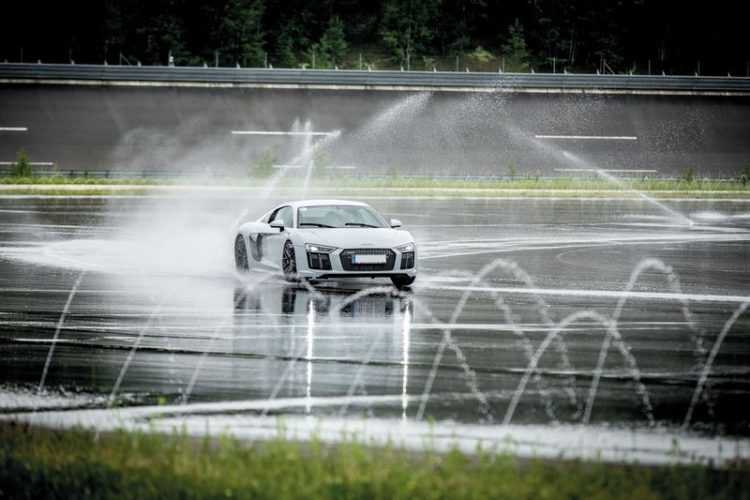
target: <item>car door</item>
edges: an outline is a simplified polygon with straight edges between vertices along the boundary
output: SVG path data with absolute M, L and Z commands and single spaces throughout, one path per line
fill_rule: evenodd
M 273 231 L 263 236 L 262 243 L 263 262 L 272 267 L 280 269 L 283 246 L 287 238 L 289 229 L 293 224 L 293 210 L 291 206 L 283 206 L 274 211 L 269 218 L 268 223 L 281 220 L 285 223 L 283 231 Z

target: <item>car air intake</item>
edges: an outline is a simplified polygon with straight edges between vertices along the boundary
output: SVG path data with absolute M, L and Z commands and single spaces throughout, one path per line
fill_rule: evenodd
M 325 253 L 321 253 L 307 252 L 308 260 L 308 265 L 310 269 L 323 270 L 330 270 L 332 269 L 329 255 Z
M 400 269 L 410 269 L 414 267 L 414 251 L 410 252 L 406 252 L 402 253 L 401 258 L 401 262 Z
M 342 268 L 347 271 L 361 271 L 365 272 L 380 271 L 388 271 L 393 270 L 396 256 L 392 250 L 388 249 L 347 249 L 341 252 L 340 257 Z M 385 256 L 385 263 L 356 263 L 357 256 Z

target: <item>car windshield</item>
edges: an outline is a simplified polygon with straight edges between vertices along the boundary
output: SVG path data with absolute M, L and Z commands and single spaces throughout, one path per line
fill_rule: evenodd
M 341 228 L 365 227 L 376 228 L 388 227 L 382 217 L 373 210 L 367 206 L 347 205 L 319 205 L 317 206 L 308 206 L 298 208 L 298 227 Z

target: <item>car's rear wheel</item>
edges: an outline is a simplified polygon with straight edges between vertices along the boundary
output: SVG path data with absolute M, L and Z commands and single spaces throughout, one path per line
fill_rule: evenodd
M 244 238 L 240 233 L 236 238 L 234 246 L 235 254 L 235 261 L 236 269 L 241 272 L 247 271 L 249 270 L 249 266 L 247 250 Z
M 406 287 L 410 285 L 415 281 L 415 277 L 405 276 L 392 276 L 391 279 L 394 285 L 399 288 Z
M 282 269 L 285 281 L 294 282 L 298 280 L 295 254 L 294 247 L 291 241 L 287 240 L 283 248 L 282 261 Z

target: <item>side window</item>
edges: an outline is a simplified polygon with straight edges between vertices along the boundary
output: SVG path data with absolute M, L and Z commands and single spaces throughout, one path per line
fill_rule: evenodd
M 284 220 L 284 225 L 288 227 L 292 225 L 292 218 L 293 212 L 290 206 L 286 206 L 280 208 L 273 213 L 269 219 L 269 223 L 273 222 L 277 220 Z

